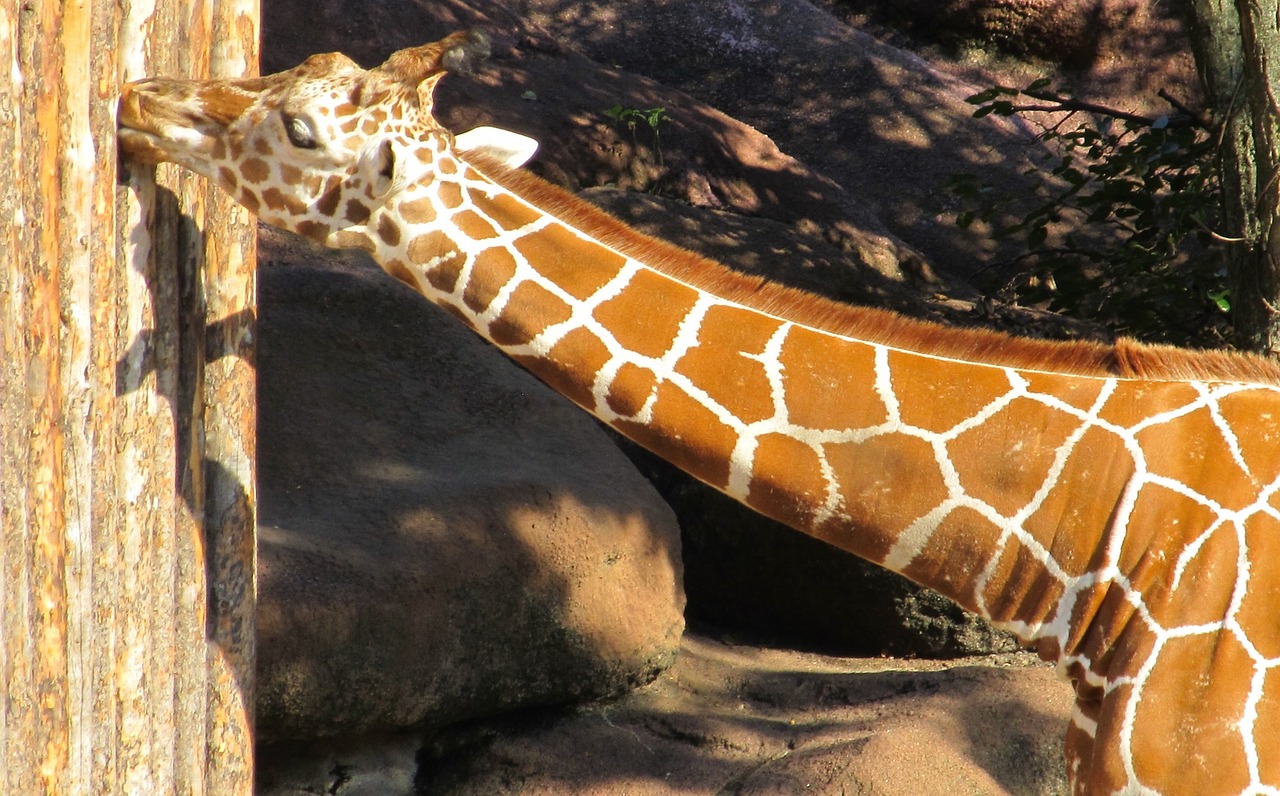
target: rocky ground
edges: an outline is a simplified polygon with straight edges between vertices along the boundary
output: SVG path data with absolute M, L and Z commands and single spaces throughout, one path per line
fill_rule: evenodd
M 266 794 L 524 794 L 1053 793 L 1064 789 L 1060 750 L 1071 690 L 1005 636 L 930 593 L 748 513 L 631 449 L 624 457 L 596 425 L 357 256 L 326 253 L 267 230 L 261 235 L 259 792 Z M 986 299 L 974 278 L 989 275 L 1002 256 L 980 227 L 958 230 L 940 184 L 956 169 L 981 169 L 1011 195 L 1026 190 L 1019 172 L 1043 156 L 1026 124 L 972 119 L 963 98 L 987 82 L 1028 79 L 1053 65 L 981 53 L 952 41 L 921 42 L 892 27 L 894 3 L 789 0 L 684 2 L 501 0 L 280 1 L 264 4 L 264 71 L 289 67 L 314 51 L 341 50 L 370 65 L 392 51 L 479 24 L 494 32 L 495 58 L 474 76 L 451 76 L 441 86 L 442 117 L 455 130 L 493 123 L 537 137 L 543 145 L 532 169 L 646 230 L 743 269 L 848 301 L 878 304 L 937 321 L 1055 337 L 1099 336 L 1099 329 Z M 1148 58 L 1177 38 L 1168 21 L 1137 0 L 1097 0 L 1094 52 L 1082 56 L 1081 31 L 1036 16 L 1029 48 L 1060 42 L 1077 84 L 1109 103 L 1148 108 L 1156 87 L 1187 85 L 1187 57 L 1177 54 L 1138 68 L 1125 47 Z M 941 3 L 964 17 L 962 40 L 990 26 L 1016 41 L 1018 26 L 988 11 L 1045 4 Z M 668 110 L 661 141 L 621 129 L 602 111 L 614 105 Z

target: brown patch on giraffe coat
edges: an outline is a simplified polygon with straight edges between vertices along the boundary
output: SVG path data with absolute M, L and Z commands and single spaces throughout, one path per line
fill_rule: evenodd
M 872 347 L 831 337 L 802 327 L 794 327 L 788 334 L 780 352 L 779 363 L 783 369 L 787 415 L 791 423 L 805 428 L 838 430 L 872 427 L 888 420 L 887 410 L 873 387 L 875 353 Z
M 799 529 L 809 529 L 813 527 L 816 511 L 826 503 L 828 487 L 817 452 L 809 446 L 783 434 L 766 434 L 757 439 L 747 504 L 760 513 Z
M 1245 523 L 1245 544 L 1248 550 L 1250 565 L 1248 591 L 1241 602 L 1236 618 L 1253 645 L 1263 657 L 1274 659 L 1280 658 L 1280 624 L 1275 613 L 1280 603 L 1280 521 L 1266 514 L 1256 513 Z M 1272 702 L 1280 705 L 1280 690 L 1272 690 Z M 1280 681 L 1274 687 L 1280 689 Z M 1280 721 L 1280 710 L 1276 717 Z
M 367 234 L 350 230 L 340 230 L 332 235 L 329 245 L 339 248 L 345 248 L 360 249 L 372 254 L 375 250 L 373 243 Z M 384 270 L 387 265 L 383 264 Z
M 1148 469 L 1154 474 L 1171 478 L 1230 510 L 1238 510 L 1250 504 L 1257 498 L 1258 482 L 1242 470 L 1208 408 L 1202 407 L 1194 411 L 1145 429 L 1135 436 L 1146 454 Z
M 530 282 L 521 282 L 513 292 L 507 307 L 520 307 L 519 312 L 504 311 L 489 327 L 489 335 L 494 343 L 504 346 L 524 345 L 550 326 L 567 321 L 572 315 L 572 309 L 558 297 L 540 285 Z
M 1275 393 L 1268 389 L 1254 389 L 1234 393 L 1219 399 L 1219 411 L 1229 427 L 1236 429 L 1248 429 L 1248 433 L 1238 434 L 1236 439 L 1243 459 L 1255 479 L 1262 483 L 1270 483 L 1280 476 L 1280 407 L 1276 406 Z
M 641 424 L 625 420 L 614 422 L 614 427 L 626 436 L 711 486 L 723 490 L 728 484 L 730 455 L 737 441 L 737 434 L 698 401 L 670 382 L 664 382 L 659 385 L 652 424 Z
M 1229 634 L 1206 633 L 1200 635 L 1169 639 L 1161 651 L 1158 666 L 1144 684 L 1134 717 L 1132 747 L 1135 773 L 1142 782 L 1159 791 L 1203 794 L 1244 792 L 1248 785 L 1248 768 L 1237 726 L 1244 713 L 1252 662 L 1244 648 Z
M 619 274 L 626 261 L 621 255 L 607 251 L 592 252 L 590 256 L 575 257 L 571 254 L 575 248 L 586 245 L 580 237 L 561 227 L 553 226 L 525 235 L 514 242 L 513 247 L 526 261 L 535 265 L 536 270 L 575 298 L 586 300 Z
M 972 418 L 1012 390 L 1007 373 L 997 368 L 976 367 L 969 363 L 932 359 L 905 352 L 890 351 L 888 355 L 892 389 L 899 401 L 903 423 L 934 432 L 945 432 Z
M 517 269 L 517 263 L 505 249 L 489 249 L 478 255 L 471 271 L 470 278 L 463 291 L 462 299 L 467 308 L 477 313 L 483 313 L 495 298 L 515 276 Z
M 1116 511 L 1130 478 L 1134 475 L 1135 467 L 1132 457 L 1121 441 L 1113 434 L 1097 427 L 1086 430 L 1076 443 L 1053 486 L 1034 513 L 1024 521 L 1023 528 L 1052 552 L 1055 562 L 1071 577 L 1079 577 L 1099 565 L 1103 536 L 1114 523 Z
M 288 163 L 278 163 L 281 181 L 286 184 L 293 185 L 301 184 L 303 180 L 303 173 L 301 169 Z
M 431 231 L 417 236 L 410 242 L 407 248 L 407 254 L 411 262 L 420 265 L 426 265 L 447 254 L 456 252 L 457 248 L 451 239 L 442 231 Z
M 226 166 L 221 166 L 218 171 L 219 181 L 228 192 L 234 195 L 238 190 L 239 182 L 237 173 L 232 169 Z
M 377 233 L 380 239 L 389 247 L 398 247 L 401 240 L 401 231 L 399 225 L 390 214 L 385 213 L 380 216 L 377 227 Z
M 910 524 L 942 503 L 948 494 L 931 445 L 918 438 L 896 433 L 889 433 L 858 442 L 824 445 L 827 460 L 835 478 L 844 511 L 852 521 L 847 525 L 822 529 L 819 535 L 831 543 L 881 563 L 890 551 L 899 534 Z M 865 532 L 870 528 L 882 529 L 874 536 Z
M 269 209 L 279 212 L 284 211 L 294 217 L 306 215 L 307 210 L 306 206 L 300 200 L 293 196 L 282 192 L 277 188 L 271 187 L 262 192 L 262 200 Z
M 762 353 L 769 339 L 780 324 L 776 321 L 742 309 L 728 306 L 715 306 L 708 311 L 699 328 L 697 345 L 680 358 L 675 368 L 676 372 L 689 378 L 713 400 L 745 424 L 773 417 L 775 413 L 771 387 L 763 363 L 751 357 Z
M 344 218 L 353 224 L 362 224 L 366 222 L 371 215 L 371 208 L 358 199 L 352 198 L 348 200 L 345 209 Z
M 248 158 L 241 163 L 240 171 L 246 181 L 255 184 L 259 184 L 265 182 L 270 176 L 270 167 L 267 162 L 259 158 Z
M 1157 484 L 1148 484 L 1139 494 L 1127 527 L 1127 532 L 1116 565 L 1142 595 L 1153 619 L 1163 627 L 1220 622 L 1227 615 L 1236 582 L 1238 547 L 1234 525 L 1224 522 L 1207 539 L 1202 540 L 1195 556 L 1186 560 L 1181 577 L 1176 585 L 1173 581 L 1179 558 L 1202 533 L 1214 524 L 1215 516 L 1210 510 L 1178 493 Z
M 446 208 L 455 208 L 461 205 L 463 196 L 462 189 L 457 183 L 451 182 L 438 182 L 437 197 L 440 205 Z
M 1064 586 L 1049 574 L 1037 553 L 1016 537 L 1010 537 L 1006 546 L 999 556 L 994 570 L 983 591 L 983 598 L 992 619 L 999 621 L 1016 621 L 1032 623 L 1042 623 L 1052 618 L 1064 594 Z
M 401 219 L 412 226 L 433 222 L 437 217 L 436 209 L 428 197 L 420 197 L 400 204 L 393 208 L 393 212 L 397 213 Z
M 454 215 L 450 222 L 470 239 L 478 241 L 497 237 L 500 231 L 473 210 L 467 209 Z
M 1003 516 L 1009 517 L 1028 506 L 1050 478 L 1050 472 L 1060 448 L 1079 427 L 1080 420 L 1028 398 L 1016 398 L 979 426 L 967 430 L 948 442 L 946 448 L 966 494 L 987 503 Z
M 660 357 L 671 349 L 680 326 L 698 299 L 698 293 L 691 288 L 671 281 L 648 269 L 642 269 L 634 275 L 620 293 L 598 306 L 592 316 L 608 329 L 618 343 L 628 350 L 644 356 Z
M 258 214 L 261 204 L 257 195 L 250 188 L 241 187 L 238 191 L 237 200 L 247 209 L 252 213 Z
M 343 186 L 341 180 L 336 180 L 331 183 L 315 203 L 315 209 L 324 216 L 335 217 L 343 195 Z
M 1258 705 L 1258 712 L 1253 735 L 1258 749 L 1264 748 L 1280 736 L 1280 698 L 1275 698 L 1280 692 L 1280 668 L 1272 668 L 1267 672 L 1262 685 L 1264 697 Z M 1280 756 L 1273 754 L 1262 754 L 1259 761 L 1259 778 L 1264 785 L 1272 787 L 1280 787 Z
M 269 156 L 273 153 L 273 149 L 269 141 L 262 137 L 258 137 L 253 142 L 253 147 L 254 151 L 263 156 Z
M 657 378 L 651 370 L 629 363 L 624 363 L 618 370 L 610 384 L 606 397 L 606 404 L 612 411 L 624 417 L 632 417 L 640 411 L 653 393 L 657 385 Z
M 305 220 L 296 224 L 296 232 L 301 235 L 317 242 L 324 243 L 327 239 L 331 229 L 328 224 L 311 220 Z
M 962 506 L 954 509 L 944 517 L 918 555 L 902 570 L 902 574 L 918 582 L 927 583 L 971 611 L 977 611 L 974 588 L 977 578 L 989 563 L 1002 530 L 975 510 Z
M 209 156 L 211 160 L 216 161 L 226 160 L 227 156 L 227 147 L 223 140 L 220 138 L 215 140 L 210 152 Z
M 581 327 L 569 331 L 544 357 L 523 355 L 514 357 L 517 362 L 544 381 L 550 387 L 584 408 L 592 408 L 595 402 L 591 382 L 593 375 L 603 368 L 610 358 L 609 349 L 591 332 Z

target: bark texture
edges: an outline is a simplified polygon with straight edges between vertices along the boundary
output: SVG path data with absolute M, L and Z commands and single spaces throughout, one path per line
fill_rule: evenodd
M 0 509 L 0 665 L 6 699 L 0 702 L 0 793 L 250 793 L 252 776 L 254 559 L 253 243 L 248 218 L 210 198 L 208 188 L 187 175 L 120 164 L 115 148 L 115 105 L 121 83 L 146 75 L 242 74 L 257 68 L 257 0 L 133 2 L 31 0 L 0 4 L 0 211 Z
M 1219 165 L 1222 177 L 1223 213 L 1221 234 L 1233 241 L 1229 247 L 1228 272 L 1237 342 L 1242 347 L 1270 354 L 1280 353 L 1280 113 L 1280 0 L 1190 0 L 1188 6 L 1197 60 L 1210 106 L 1222 124 Z

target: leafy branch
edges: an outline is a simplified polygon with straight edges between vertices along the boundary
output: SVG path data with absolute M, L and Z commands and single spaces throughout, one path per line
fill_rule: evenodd
M 1042 113 L 1061 117 L 1042 128 L 1038 138 L 1057 151 L 1052 166 L 1028 170 L 1040 201 L 1029 210 L 1012 210 L 1012 201 L 973 173 L 952 175 L 946 187 L 962 204 L 955 223 L 964 228 L 979 220 L 989 224 L 996 239 L 1021 239 L 1025 250 L 1004 265 L 1015 266 L 1016 274 L 1001 290 L 1008 298 L 1088 317 L 1135 336 L 1181 344 L 1220 345 L 1229 327 L 1224 311 L 1230 307 L 1216 226 L 1219 186 L 1213 153 L 1217 143 L 1212 125 L 1162 91 L 1173 112 L 1152 117 L 1111 108 L 1049 89 L 1050 80 L 1040 79 L 1021 89 L 995 86 L 968 97 L 977 117 Z

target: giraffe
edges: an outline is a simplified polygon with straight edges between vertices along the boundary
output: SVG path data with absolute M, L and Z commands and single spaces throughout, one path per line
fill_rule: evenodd
M 124 86 L 119 106 L 119 144 L 126 155 L 143 162 L 175 162 L 209 178 L 264 220 L 330 246 L 366 249 L 385 270 L 449 312 L 562 394 L 620 432 L 758 511 L 935 589 L 1023 639 L 1073 683 L 1076 700 L 1064 751 L 1076 793 L 1280 793 L 1280 367 L 1260 358 L 1138 345 L 1034 342 L 983 331 L 942 328 L 875 309 L 847 307 L 753 279 L 632 230 L 606 214 L 520 170 L 537 145 L 517 133 L 487 127 L 453 135 L 433 118 L 433 90 L 444 74 L 486 54 L 485 37 L 466 32 L 397 53 L 368 71 L 338 53 L 319 55 L 275 76 L 197 82 L 152 78 Z

